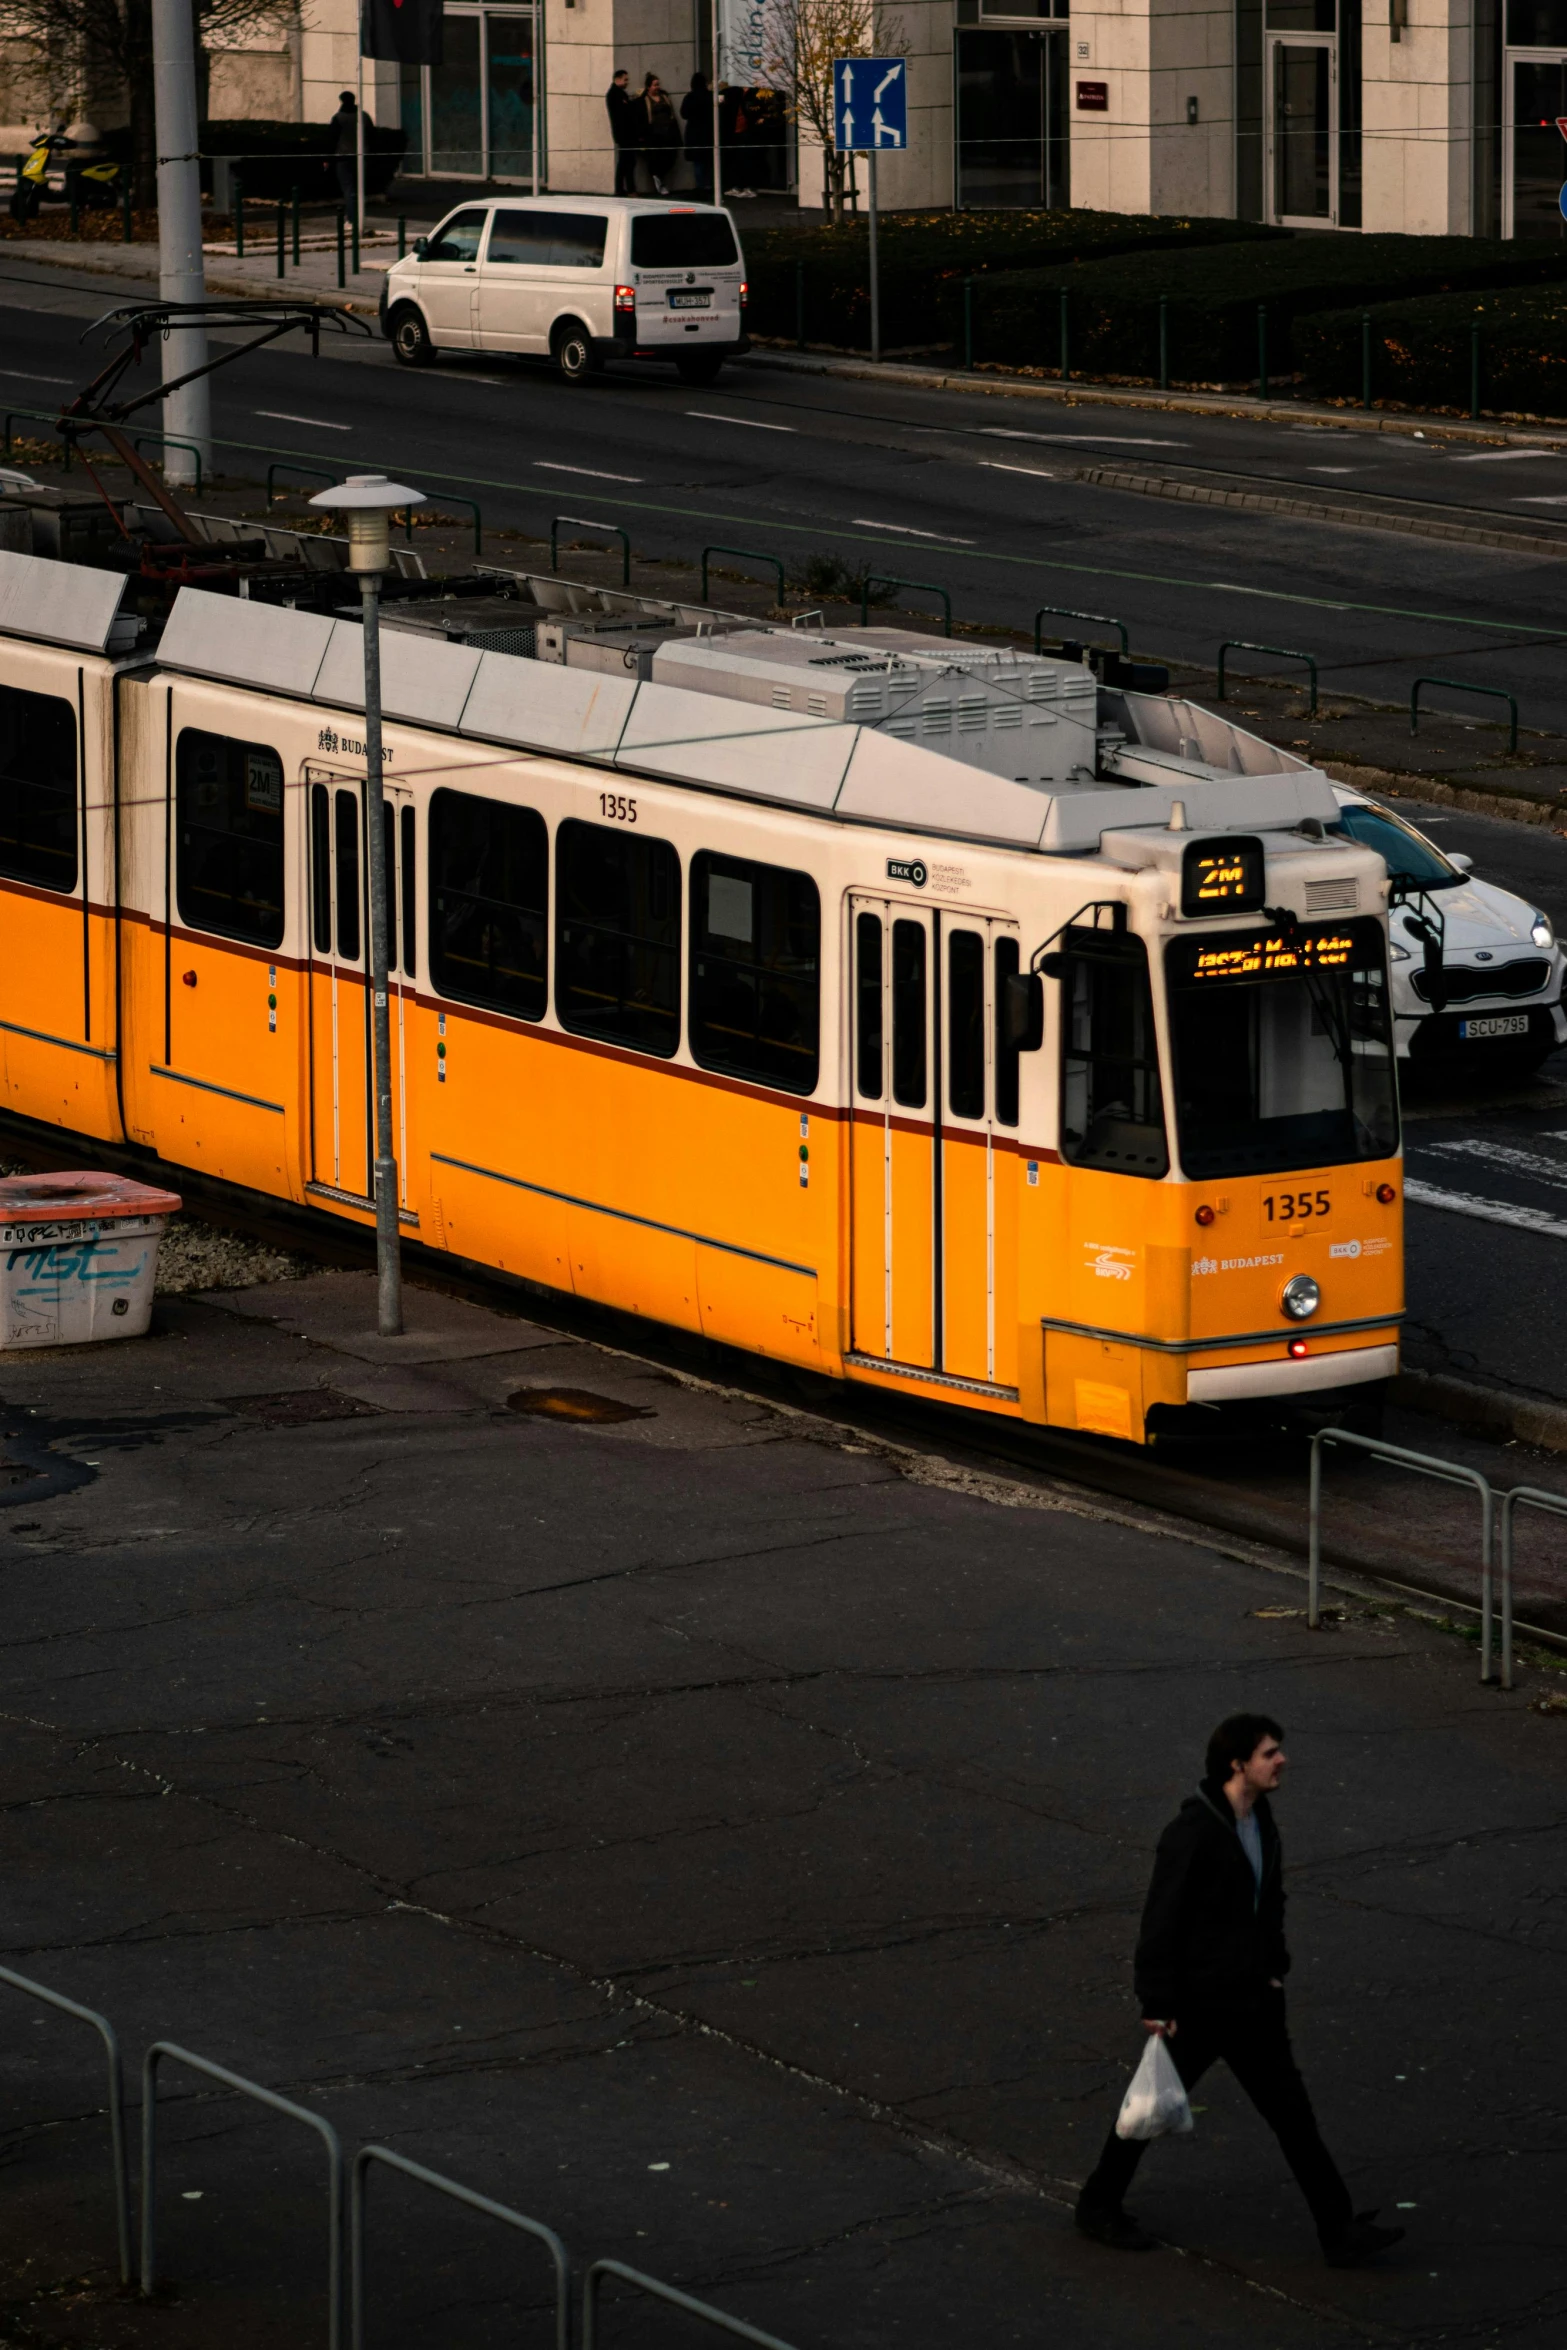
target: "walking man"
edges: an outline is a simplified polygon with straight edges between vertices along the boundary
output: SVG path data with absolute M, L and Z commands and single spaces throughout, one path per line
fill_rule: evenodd
M 635 101 L 629 91 L 627 70 L 622 68 L 615 71 L 604 98 L 615 152 L 614 194 L 635 196 L 637 152 L 642 142 L 634 118 Z
M 1274 2132 L 1310 2207 L 1328 2265 L 1346 2269 L 1401 2240 L 1403 2229 L 1376 2225 L 1376 2212 L 1353 2213 L 1349 2193 L 1322 2139 L 1288 2041 L 1283 1984 L 1290 1963 L 1285 1943 L 1281 1845 L 1269 1802 L 1286 1769 L 1281 1727 L 1267 1715 L 1241 1712 L 1222 1721 L 1208 1743 L 1204 1780 L 1160 1838 L 1135 1955 L 1135 1985 L 1146 2031 L 1161 2034 L 1188 2091 L 1221 2058 Z M 1143 2142 L 1121 2139 L 1113 2129 L 1076 2205 L 1079 2231 L 1117 2250 L 1147 2250 L 1155 2243 L 1122 2204 L 1144 2149 Z

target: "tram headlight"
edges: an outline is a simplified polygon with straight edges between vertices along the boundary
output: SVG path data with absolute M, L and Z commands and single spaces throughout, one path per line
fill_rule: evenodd
M 1313 1315 L 1319 1307 L 1321 1294 L 1318 1282 L 1310 1275 L 1300 1274 L 1287 1281 L 1281 1293 L 1281 1305 L 1286 1317 L 1301 1322 Z

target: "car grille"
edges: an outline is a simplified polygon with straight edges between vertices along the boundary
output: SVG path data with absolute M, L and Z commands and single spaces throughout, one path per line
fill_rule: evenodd
M 1493 996 L 1517 998 L 1533 994 L 1546 985 L 1552 965 L 1545 957 L 1529 957 L 1493 967 L 1444 966 L 1443 981 L 1447 1005 Z M 1425 1002 L 1431 999 L 1430 981 L 1423 969 L 1412 976 L 1413 991 Z

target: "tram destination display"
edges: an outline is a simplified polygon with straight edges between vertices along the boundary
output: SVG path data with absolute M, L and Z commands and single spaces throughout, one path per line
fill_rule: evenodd
M 1192 942 L 1178 958 L 1182 983 L 1199 984 L 1291 978 L 1310 972 L 1343 970 L 1367 943 L 1363 936 L 1358 942 L 1354 932 L 1363 925 L 1314 928 L 1278 928 L 1210 944 Z M 1380 959 L 1373 950 L 1370 960 L 1379 965 Z M 1375 984 L 1380 984 L 1380 969 L 1376 970 Z
M 1222 840 L 1195 840 L 1185 848 L 1182 864 L 1182 915 L 1188 918 L 1262 910 L 1265 886 L 1265 859 L 1262 841 L 1257 836 L 1236 836 Z

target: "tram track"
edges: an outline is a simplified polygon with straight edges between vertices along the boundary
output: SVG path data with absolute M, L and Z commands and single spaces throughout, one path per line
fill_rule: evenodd
M 1040 1428 L 793 1368 L 611 1308 L 589 1304 L 405 1240 L 406 1271 L 416 1284 L 527 1320 L 573 1343 L 594 1347 L 817 1424 L 830 1441 L 852 1437 L 882 1448 L 899 1471 L 974 1492 L 970 1479 L 1037 1494 L 1042 1508 L 1082 1505 L 1086 1515 L 1110 1515 L 1140 1530 L 1213 1546 L 1269 1572 L 1304 1581 L 1307 1528 L 1305 1450 L 1298 1436 L 1262 1431 L 1245 1445 L 1245 1469 L 1234 1475 L 1238 1446 L 1163 1440 L 1143 1450 L 1067 1430 Z M 0 1112 L 0 1141 L 15 1158 L 41 1170 L 86 1163 L 175 1189 L 196 1218 L 339 1268 L 372 1267 L 375 1235 L 320 1211 L 251 1193 L 131 1147 L 58 1134 Z M 1346 1597 L 1404 1603 L 1467 1627 L 1480 1611 L 1458 1580 L 1433 1571 L 1420 1519 L 1393 1518 L 1404 1545 L 1388 1542 L 1387 1524 L 1366 1501 L 1363 1484 L 1359 1502 L 1339 1503 L 1322 1548 L 1329 1581 Z M 1518 1637 L 1567 1653 L 1566 1605 L 1558 1623 L 1517 1620 Z M 1418 1449 L 1451 1449 L 1452 1433 L 1435 1423 Z M 1545 1469 L 1530 1481 L 1552 1481 Z

